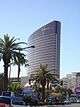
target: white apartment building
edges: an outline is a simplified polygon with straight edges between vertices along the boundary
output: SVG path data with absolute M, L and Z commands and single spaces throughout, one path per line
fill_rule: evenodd
M 76 91 L 74 90 L 78 87 L 80 87 L 80 72 L 74 72 L 70 74 L 67 74 L 65 78 L 62 78 L 63 82 L 63 87 L 68 89 L 69 88 L 74 92 Z
M 76 76 L 76 87 L 80 87 L 80 73 L 77 73 Z

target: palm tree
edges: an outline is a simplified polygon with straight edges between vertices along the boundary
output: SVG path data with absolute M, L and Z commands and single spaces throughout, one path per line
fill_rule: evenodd
M 20 53 L 20 49 L 19 52 L 18 56 L 15 58 L 14 62 L 14 66 L 16 64 L 18 67 L 18 77 L 17 78 L 19 83 L 20 70 L 21 72 L 20 67 L 22 65 L 28 66 L 26 65 L 28 65 L 27 62 L 28 62 L 26 58 L 24 57 L 26 56 L 22 56 Z
M 52 79 L 53 78 L 52 73 L 51 75 L 47 69 L 47 64 L 45 65 L 40 64 L 40 68 L 37 70 L 36 77 L 36 82 L 40 83 L 42 87 L 42 99 L 44 103 L 45 97 L 45 87 L 47 83 L 49 86 L 49 83 Z M 47 85 L 47 87 L 48 87 L 48 86 Z
M 5 34 L 3 40 L 1 37 L 0 40 L 0 59 L 2 59 L 4 64 L 4 90 L 7 90 L 8 86 L 8 68 L 10 64 L 11 60 L 15 60 L 15 62 L 18 56 L 19 56 L 23 58 L 25 57 L 25 54 L 21 53 L 19 53 L 19 50 L 23 51 L 22 50 L 24 49 L 20 47 L 20 44 L 22 44 L 22 42 L 15 42 L 18 40 L 13 37 L 11 39 L 8 35 L 7 33 L 6 36 Z

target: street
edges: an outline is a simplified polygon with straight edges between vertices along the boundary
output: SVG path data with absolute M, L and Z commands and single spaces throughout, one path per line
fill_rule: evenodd
M 42 107 L 45 107 L 80 107 L 80 104 L 72 104 L 68 105 L 48 105 Z M 39 106 L 41 107 L 43 106 Z
M 36 106 L 37 107 L 80 107 L 80 104 L 71 104 L 69 105 L 50 105 L 40 106 Z M 31 106 L 31 107 L 35 107 L 35 106 Z M 28 107 L 29 107 L 29 106 L 28 105 Z
M 80 107 L 80 104 L 71 104 L 69 105 L 51 105 L 39 106 L 21 106 L 19 105 L 13 107 Z

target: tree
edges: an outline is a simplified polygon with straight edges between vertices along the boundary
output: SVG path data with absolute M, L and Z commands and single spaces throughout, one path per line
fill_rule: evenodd
M 11 39 L 8 35 L 7 33 L 6 36 L 5 34 L 3 40 L 1 37 L 0 40 L 0 59 L 2 59 L 4 64 L 4 90 L 7 90 L 8 86 L 8 68 L 10 65 L 11 59 L 13 61 L 17 61 L 19 55 L 22 59 L 23 58 L 25 57 L 25 54 L 20 52 L 19 53 L 19 49 L 21 51 L 24 49 L 22 48 L 21 48 L 20 44 L 22 44 L 22 42 L 17 42 L 17 38 L 16 40 L 13 36 Z
M 9 90 L 16 93 L 18 90 L 22 89 L 22 87 L 20 83 L 18 82 L 13 82 L 15 83 L 11 83 L 9 86 Z
M 68 90 L 67 88 L 67 93 L 70 98 L 71 94 L 73 94 L 73 91 L 69 88 Z
M 47 69 L 47 64 L 45 65 L 40 64 L 40 68 L 35 72 L 37 72 L 35 78 L 36 76 L 36 83 L 37 81 L 40 85 L 41 83 L 42 89 L 42 99 L 44 103 L 45 97 L 45 87 L 48 82 L 48 85 L 50 80 L 51 82 L 52 78 L 52 73 L 51 75 Z
M 27 58 L 26 60 L 25 56 L 21 56 L 20 51 L 19 52 L 19 53 L 15 59 L 14 62 L 14 66 L 16 64 L 18 67 L 18 79 L 17 77 L 18 81 L 19 82 L 20 70 L 20 66 L 23 65 L 27 66 Z
M 3 86 L 4 74 L 2 72 L 0 75 L 0 90 L 3 90 Z

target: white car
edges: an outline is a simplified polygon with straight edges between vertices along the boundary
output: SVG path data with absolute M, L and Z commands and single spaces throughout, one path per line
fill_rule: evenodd
M 66 99 L 64 102 L 64 104 L 71 104 L 70 100 Z

